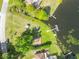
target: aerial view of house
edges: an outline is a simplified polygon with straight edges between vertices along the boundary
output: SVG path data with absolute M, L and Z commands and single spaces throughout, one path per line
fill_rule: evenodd
M 79 59 L 79 19 L 79 0 L 0 0 L 0 59 Z

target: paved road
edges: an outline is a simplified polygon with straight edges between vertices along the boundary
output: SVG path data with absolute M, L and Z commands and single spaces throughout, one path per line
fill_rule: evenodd
M 6 15 L 8 4 L 8 0 L 3 0 L 3 2 L 0 14 L 0 37 L 1 49 L 3 53 L 6 52 L 7 52 L 7 48 L 5 35 L 5 25 L 6 19 Z

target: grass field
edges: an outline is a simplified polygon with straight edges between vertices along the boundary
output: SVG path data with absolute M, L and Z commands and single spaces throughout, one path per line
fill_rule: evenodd
M 50 11 L 48 12 L 50 12 L 50 16 L 52 16 L 52 15 L 60 4 L 62 3 L 62 0 L 42 0 L 41 7 L 44 7 L 49 8 Z
M 27 16 L 21 15 L 15 15 L 17 14 L 14 15 L 10 13 L 8 13 L 7 20 L 7 26 L 6 31 L 7 29 L 6 34 L 7 32 L 7 37 L 11 39 L 10 40 L 13 44 L 14 45 L 15 44 L 15 40 L 11 37 L 15 37 L 13 38 L 17 37 L 13 34 L 16 32 L 18 33 L 17 36 L 21 35 L 21 34 L 24 30 L 25 25 L 29 23 L 30 23 L 32 27 L 36 26 L 40 26 L 41 27 L 42 35 L 42 42 L 44 42 L 51 41 L 52 43 L 50 47 L 48 48 L 51 54 L 52 53 L 57 53 L 59 56 L 61 53 L 61 51 L 59 47 L 57 46 L 57 42 L 55 36 L 54 38 L 54 33 L 50 31 L 51 32 L 47 32 L 47 30 L 50 30 L 50 27 L 45 24 L 44 23 L 40 21 Z M 28 55 L 28 59 L 32 59 L 29 57 Z M 27 58 L 27 57 L 26 56 L 26 58 Z

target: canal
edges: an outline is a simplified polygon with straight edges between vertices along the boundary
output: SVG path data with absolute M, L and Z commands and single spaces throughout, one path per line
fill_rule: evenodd
M 58 32 L 58 37 L 59 39 L 66 48 L 66 50 L 68 50 L 72 51 L 76 54 L 77 58 L 78 59 L 79 59 L 79 0 L 63 0 L 62 4 L 58 7 L 54 14 L 56 18 L 55 20 L 52 16 L 49 20 L 49 24 L 50 22 L 51 26 L 54 26 L 56 24 L 59 26 L 60 32 Z

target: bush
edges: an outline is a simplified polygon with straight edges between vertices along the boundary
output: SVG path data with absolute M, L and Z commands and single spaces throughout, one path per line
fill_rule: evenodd
M 46 13 L 47 12 L 42 9 L 34 9 L 36 8 L 32 5 L 27 5 L 25 9 L 26 13 L 27 13 L 31 16 L 41 20 L 47 20 L 48 18 L 48 14 Z
M 25 53 L 26 51 L 30 50 L 33 47 L 31 46 L 31 39 L 33 38 L 31 36 L 28 36 L 28 37 L 26 36 L 25 38 L 21 38 L 19 37 L 17 39 L 15 47 L 16 47 L 16 50 L 17 52 Z M 27 38 L 26 38 L 27 37 Z
M 47 20 L 48 19 L 48 15 L 44 10 L 40 9 L 41 10 L 37 10 L 35 14 L 35 17 L 41 20 Z
M 35 7 L 32 5 L 26 5 L 25 11 L 29 14 L 30 14 L 35 11 Z
M 3 59 L 8 59 L 9 58 L 8 53 L 3 53 L 2 56 Z
M 53 43 L 50 41 L 44 43 L 43 44 L 34 46 L 34 49 L 45 49 L 49 47 L 51 47 L 49 46 Z
M 32 44 L 31 46 L 33 37 L 31 34 L 29 29 L 28 31 L 24 31 L 20 37 L 17 37 L 15 47 L 17 52 L 19 52 L 24 53 L 32 48 Z

